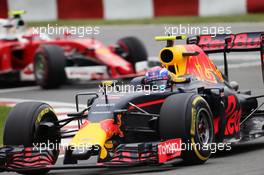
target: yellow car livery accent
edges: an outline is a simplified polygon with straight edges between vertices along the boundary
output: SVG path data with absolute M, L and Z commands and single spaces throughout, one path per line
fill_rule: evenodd
M 176 45 L 172 46 L 172 42 L 171 45 L 167 43 L 167 46 L 160 50 L 159 57 L 160 61 L 166 69 L 172 73 L 172 78 L 185 75 L 192 75 L 198 79 L 198 80 L 205 81 L 216 84 L 219 81 L 223 82 L 224 80 L 221 73 L 214 64 L 209 58 L 208 55 L 205 54 L 201 48 L 195 45 Z M 174 39 L 170 36 L 167 38 L 158 37 L 155 39 L 160 40 L 167 39 L 167 41 L 170 41 Z
M 183 77 L 178 77 L 174 78 L 173 76 L 173 82 L 178 83 L 183 83 L 187 81 L 187 78 Z
M 106 147 L 104 148 L 111 149 L 113 148 L 113 142 L 111 140 L 109 140 L 107 141 L 106 142 L 104 146 Z
M 107 137 L 106 133 L 102 128 L 100 123 L 91 123 L 86 126 L 78 131 L 77 133 L 73 138 L 70 143 L 70 145 L 78 147 L 84 146 L 88 147 L 89 146 L 95 145 L 99 145 L 101 150 L 100 153 L 100 157 L 101 159 L 105 159 L 107 156 L 107 151 L 104 146 L 107 139 Z
M 102 86 L 112 86 L 114 83 L 114 81 L 110 80 L 106 81 L 103 81 L 101 82 Z
M 169 66 L 174 66 L 176 72 L 175 73 L 171 72 L 173 76 L 178 77 L 176 76 L 185 75 L 186 71 L 186 67 L 187 61 L 186 57 L 183 56 L 183 53 L 187 51 L 185 47 L 182 45 L 175 45 L 177 46 L 170 47 L 166 47 L 161 50 L 159 55 L 160 61 L 169 71 Z M 161 58 L 161 53 L 165 50 L 169 50 L 171 51 L 173 55 L 173 59 L 169 62 L 163 62 Z

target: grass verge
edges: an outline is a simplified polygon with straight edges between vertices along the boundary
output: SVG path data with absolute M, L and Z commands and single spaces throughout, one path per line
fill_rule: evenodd
M 160 17 L 144 19 L 121 20 L 107 20 L 97 19 L 93 20 L 89 19 L 81 20 L 61 20 L 55 21 L 35 22 L 31 22 L 30 21 L 29 26 L 39 26 L 56 25 L 60 25 L 65 26 L 69 25 L 73 26 L 88 25 L 117 25 L 138 24 L 184 24 L 205 23 L 223 23 L 244 22 L 264 22 L 264 13 L 259 13 L 255 14 L 251 14 L 232 16 L 215 16 L 209 17 L 187 16 L 182 16 L 164 17 Z
M 10 107 L 0 106 L 0 145 L 4 144 L 3 143 L 3 136 L 4 124 L 7 117 L 8 113 L 9 112 L 11 108 Z

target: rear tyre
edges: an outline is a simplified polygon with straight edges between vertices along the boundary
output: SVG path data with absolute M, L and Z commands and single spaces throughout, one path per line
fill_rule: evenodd
M 209 106 L 205 100 L 201 96 L 191 93 L 182 93 L 173 95 L 167 98 L 161 108 L 159 122 L 159 131 L 161 139 L 166 140 L 176 138 L 182 138 L 182 158 L 186 164 L 202 164 L 208 160 L 211 154 L 211 148 L 210 144 L 214 141 L 214 136 L 212 118 L 212 114 Z
M 4 131 L 4 145 L 11 145 L 15 146 L 18 145 L 22 145 L 26 147 L 31 147 L 35 144 L 42 143 L 52 143 L 58 145 L 60 142 L 59 130 L 55 131 L 51 131 L 48 129 L 43 133 L 38 132 L 38 127 L 42 121 L 49 122 L 54 122 L 58 120 L 52 108 L 47 104 L 39 102 L 24 102 L 16 105 L 10 112 L 6 121 Z M 46 170 L 36 170 L 34 171 L 30 171 L 22 172 L 25 174 L 43 174 L 49 172 Z M 53 151 L 53 164 L 55 164 L 59 154 L 59 150 L 58 147 L 54 147 Z
M 119 39 L 117 43 L 122 50 L 126 53 L 125 59 L 129 62 L 132 63 L 135 67 L 135 63 L 142 61 L 147 61 L 148 56 L 147 51 L 144 45 L 138 38 L 134 37 L 124 37 L 126 38 Z
M 64 54 L 63 49 L 58 46 L 54 45 L 42 45 L 37 51 L 35 55 L 34 62 L 34 73 L 37 84 L 41 86 L 44 89 L 48 89 L 57 88 L 64 83 L 64 82 L 66 78 L 65 71 L 64 69 L 66 65 L 66 58 Z

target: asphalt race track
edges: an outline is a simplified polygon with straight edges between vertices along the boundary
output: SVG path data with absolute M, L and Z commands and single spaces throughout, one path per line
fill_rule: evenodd
M 263 164 L 264 158 L 264 139 L 260 139 L 250 143 L 234 146 L 231 151 L 221 152 L 213 155 L 212 158 L 203 165 L 195 166 L 183 166 L 180 161 L 176 161 L 172 166 L 171 164 L 160 166 L 145 166 L 129 168 L 96 169 L 84 170 L 69 170 L 53 171 L 49 174 L 60 175 L 69 175 L 73 174 L 86 175 L 111 174 L 171 174 L 182 175 L 186 174 L 207 175 L 215 174 L 216 175 L 228 174 L 233 175 L 245 175 L 243 174 L 257 175 L 264 174 L 264 168 Z M 230 68 L 230 81 L 234 80 L 238 82 L 241 90 L 252 90 L 252 93 L 258 95 L 264 93 L 264 85 L 262 81 L 260 63 L 259 53 L 253 53 L 247 54 L 241 53 L 231 54 L 229 58 Z M 93 91 L 98 91 L 96 83 L 78 83 L 80 84 L 68 85 L 64 85 L 61 89 L 55 90 L 42 90 L 35 86 L 20 87 L 5 89 L 7 88 L 0 87 L 0 98 L 11 98 L 28 99 L 74 103 L 74 95 L 76 92 Z M 162 46 L 164 46 L 164 43 L 158 43 L 153 40 L 154 36 L 164 34 L 164 25 L 150 25 L 144 26 L 140 25 L 138 26 L 121 26 L 123 27 L 113 26 L 101 27 L 101 35 L 97 37 L 108 44 L 113 43 L 121 36 L 133 35 L 139 37 L 147 46 L 151 59 L 157 59 L 152 56 L 156 56 Z M 246 31 L 264 31 L 264 23 L 248 24 L 241 24 L 231 25 L 234 33 Z M 213 57 L 218 67 L 222 67 L 221 55 L 217 55 Z M 83 164 L 89 164 L 94 163 L 95 159 L 86 161 Z M 1 173 L 4 175 L 12 174 L 14 173 Z M 58 165 L 63 161 L 59 158 Z M 226 23 L 224 26 L 228 26 Z

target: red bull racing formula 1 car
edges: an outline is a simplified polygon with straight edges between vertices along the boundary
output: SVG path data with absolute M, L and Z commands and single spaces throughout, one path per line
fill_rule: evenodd
M 13 171 L 28 174 L 44 173 L 51 170 L 71 168 L 95 168 L 125 165 L 140 165 L 145 164 L 158 165 L 179 157 L 187 164 L 201 164 L 207 161 L 215 148 L 220 144 L 230 150 L 230 143 L 239 143 L 258 138 L 264 135 L 264 111 L 260 109 L 263 104 L 258 104 L 257 99 L 264 96 L 253 96 L 249 92 L 243 92 L 238 89 L 237 83 L 230 83 L 226 73 L 225 77 L 211 61 L 206 53 L 221 52 L 225 53 L 225 62 L 227 52 L 238 51 L 259 51 L 261 55 L 261 63 L 262 69 L 264 56 L 263 47 L 263 33 L 257 33 L 244 33 L 228 35 L 218 35 L 214 37 L 210 35 L 195 36 L 187 39 L 187 45 L 174 45 L 172 40 L 185 38 L 181 36 L 173 36 L 157 37 L 156 40 L 167 40 L 167 45 L 160 51 L 159 58 L 164 68 L 154 68 L 147 72 L 145 76 L 134 78 L 129 85 L 133 87 L 130 93 L 122 91 L 109 93 L 109 88 L 117 87 L 115 82 L 104 82 L 100 87 L 102 94 L 96 93 L 84 93 L 76 95 L 76 104 L 77 112 L 68 114 L 68 118 L 59 121 L 50 105 L 40 102 L 26 102 L 17 104 L 10 112 L 5 125 L 4 134 L 4 146 L 0 150 L 0 170 L 5 171 Z M 53 146 L 59 144 L 62 139 L 72 137 L 64 152 L 64 166 L 55 166 L 59 153 L 59 147 Z M 93 166 L 83 165 L 77 165 L 80 161 L 88 159 L 92 156 L 97 156 L 97 165 Z M 78 130 L 66 131 L 61 128 L 73 121 L 78 121 L 79 126 Z M 87 108 L 79 110 L 79 96 L 87 96 Z M 146 95 L 147 90 L 151 91 Z
M 13 12 L 13 17 L 9 19 L 0 19 L 0 78 L 3 82 L 26 81 L 35 81 L 43 88 L 58 88 L 66 79 L 73 80 L 91 80 L 114 79 L 120 79 L 138 76 L 144 74 L 149 65 L 147 61 L 147 52 L 142 42 L 138 39 L 134 37 L 126 37 L 118 40 L 117 44 L 108 46 L 93 38 L 74 38 L 70 35 L 52 39 L 42 33 L 38 34 L 33 30 L 30 32 L 25 29 L 25 23 L 21 17 L 24 12 L 22 11 Z

